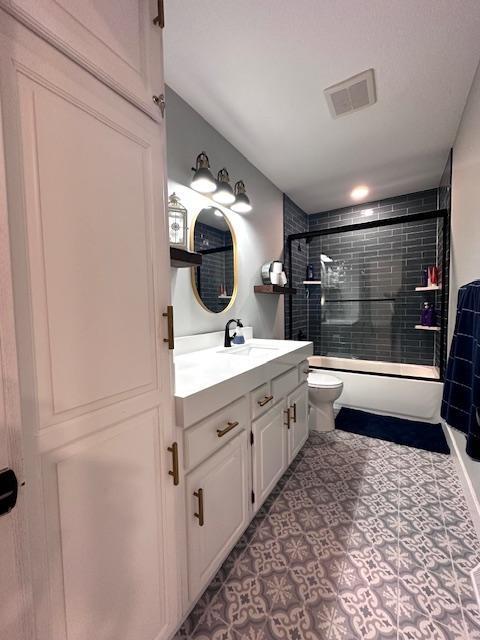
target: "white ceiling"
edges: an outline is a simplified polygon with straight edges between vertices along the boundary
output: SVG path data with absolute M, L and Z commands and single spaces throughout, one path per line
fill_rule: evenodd
M 166 0 L 165 46 L 167 83 L 282 190 L 309 213 L 351 204 L 349 193 L 354 186 L 365 182 L 371 189 L 368 201 L 437 186 L 458 126 L 480 54 L 480 0 L 226 0 Z M 375 71 L 378 102 L 371 107 L 335 120 L 330 115 L 322 90 L 372 66 Z

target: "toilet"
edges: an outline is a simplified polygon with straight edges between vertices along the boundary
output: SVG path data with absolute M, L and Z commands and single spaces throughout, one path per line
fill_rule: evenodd
M 310 415 L 309 419 L 310 425 L 310 429 L 323 432 L 334 430 L 335 426 L 333 404 L 341 395 L 343 388 L 343 381 L 332 375 L 315 371 L 311 371 L 308 376 Z

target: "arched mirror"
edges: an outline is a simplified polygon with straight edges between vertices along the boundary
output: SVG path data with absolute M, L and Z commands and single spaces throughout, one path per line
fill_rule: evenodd
M 226 310 L 233 304 L 237 290 L 236 257 L 236 245 L 234 233 L 224 213 L 214 206 L 202 209 L 195 219 L 190 231 L 190 242 L 191 250 L 201 254 L 203 258 L 202 265 L 192 270 L 192 286 L 198 301 L 205 309 L 213 313 L 219 313 Z

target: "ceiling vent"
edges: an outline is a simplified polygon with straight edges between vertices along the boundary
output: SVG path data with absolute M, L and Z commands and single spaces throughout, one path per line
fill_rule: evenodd
M 324 91 L 330 112 L 333 118 L 337 118 L 372 105 L 376 102 L 376 92 L 374 74 L 373 69 L 369 69 L 342 82 L 329 87 Z

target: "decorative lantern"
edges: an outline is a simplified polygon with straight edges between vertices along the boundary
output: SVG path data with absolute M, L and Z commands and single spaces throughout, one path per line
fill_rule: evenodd
M 172 193 L 169 197 L 168 206 L 169 232 L 169 240 L 170 244 L 176 246 L 187 249 L 187 210 L 180 202 L 180 200 L 176 194 Z

